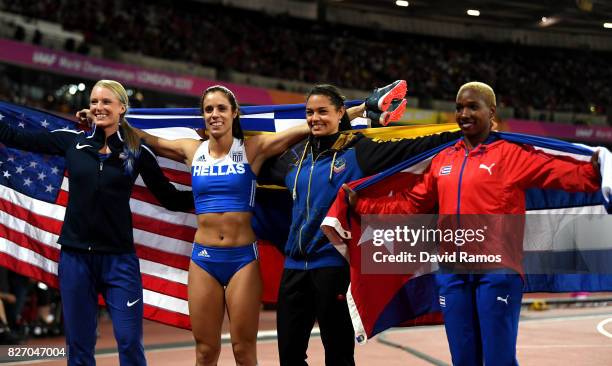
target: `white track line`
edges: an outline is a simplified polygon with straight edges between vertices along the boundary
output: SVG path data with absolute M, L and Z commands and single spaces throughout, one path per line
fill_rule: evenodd
M 612 322 L 612 318 L 609 318 L 602 321 L 597 325 L 597 329 L 601 334 L 610 338 L 612 338 L 612 334 L 605 329 L 604 326 L 608 323 Z

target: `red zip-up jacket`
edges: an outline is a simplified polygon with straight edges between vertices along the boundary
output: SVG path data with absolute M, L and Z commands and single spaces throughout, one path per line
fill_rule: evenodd
M 525 191 L 530 188 L 562 189 L 569 192 L 594 192 L 600 188 L 600 176 L 590 162 L 579 161 L 570 157 L 551 155 L 530 146 L 499 140 L 479 145 L 468 152 L 464 140 L 459 140 L 456 144 L 440 152 L 413 188 L 405 190 L 392 197 L 359 199 L 355 211 L 361 214 L 376 213 L 431 213 L 437 204 L 441 216 L 437 227 L 478 229 L 485 227 L 485 240 L 482 244 L 458 247 L 451 243 L 441 243 L 440 252 L 462 250 L 474 254 L 500 254 L 501 263 L 468 267 L 477 269 L 488 268 L 510 268 L 522 274 L 522 247 L 525 207 Z

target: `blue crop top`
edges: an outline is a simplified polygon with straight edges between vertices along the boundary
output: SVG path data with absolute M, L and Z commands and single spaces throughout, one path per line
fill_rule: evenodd
M 204 141 L 198 148 L 192 161 L 191 173 L 192 177 L 192 187 L 195 203 L 195 214 L 223 212 L 249 212 L 253 210 L 255 201 L 256 177 L 249 164 L 243 142 L 235 138 L 228 154 L 220 158 L 212 158 L 209 153 L 209 141 Z

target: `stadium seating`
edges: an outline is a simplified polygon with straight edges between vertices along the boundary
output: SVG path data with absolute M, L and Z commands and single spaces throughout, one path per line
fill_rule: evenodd
M 612 108 L 612 93 L 610 89 L 612 54 L 603 52 L 531 47 L 514 44 L 489 43 L 472 40 L 464 41 L 385 32 L 374 29 L 356 28 L 230 8 L 196 2 L 130 1 L 26 0 L 17 2 L 0 0 L 0 10 L 60 23 L 65 29 L 82 33 L 90 44 L 167 59 L 178 60 L 216 68 L 220 77 L 236 72 L 311 83 L 323 81 L 333 83 L 345 88 L 367 90 L 373 86 L 386 84 L 389 80 L 404 79 L 409 81 L 408 96 L 417 96 L 425 108 L 434 100 L 454 100 L 457 87 L 467 81 L 478 80 L 491 84 L 497 90 L 499 105 L 514 108 L 515 118 L 533 117 L 533 111 L 559 112 L 604 114 Z

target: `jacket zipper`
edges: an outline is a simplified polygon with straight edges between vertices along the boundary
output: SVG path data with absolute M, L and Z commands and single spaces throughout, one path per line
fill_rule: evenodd
M 310 217 L 309 206 L 310 194 L 311 188 L 312 176 L 316 162 L 325 152 L 329 151 L 329 149 L 323 151 L 318 154 L 317 158 L 312 160 L 311 166 L 310 168 L 308 184 L 306 202 L 307 217 L 306 220 L 300 229 L 299 234 L 298 246 L 301 254 L 305 255 L 302 246 L 302 231 L 304 227 L 308 222 Z M 308 262 L 306 258 L 305 263 L 305 270 L 309 269 L 308 268 Z M 311 149 L 311 156 L 313 155 Z
M 101 159 L 99 162 L 99 169 L 97 183 L 96 190 L 98 190 L 99 191 L 101 176 L 103 169 L 104 162 Z M 88 246 L 88 250 L 91 251 L 93 247 L 89 246 Z M 99 155 L 98 158 L 99 159 L 100 159 Z
M 309 206 L 310 193 L 311 185 L 312 173 L 314 169 L 315 162 L 314 159 L 311 163 L 309 175 L 308 186 L 307 185 L 306 207 L 307 217 L 305 223 L 301 226 L 299 236 L 299 240 L 298 244 L 300 252 L 300 254 L 306 254 L 303 252 L 302 243 L 302 231 L 304 227 L 308 221 L 310 217 Z
M 463 174 L 466 163 L 468 158 L 469 152 L 466 148 L 466 150 L 464 155 L 464 159 L 461 167 L 458 185 L 457 206 L 457 224 L 459 228 L 460 226 L 460 203 L 461 187 Z M 459 246 L 456 246 L 456 248 L 455 252 L 459 253 Z
M 467 160 L 469 153 L 470 152 L 466 149 L 463 162 L 461 167 L 458 185 L 457 207 L 457 215 L 460 215 L 460 201 L 461 187 L 464 170 Z

